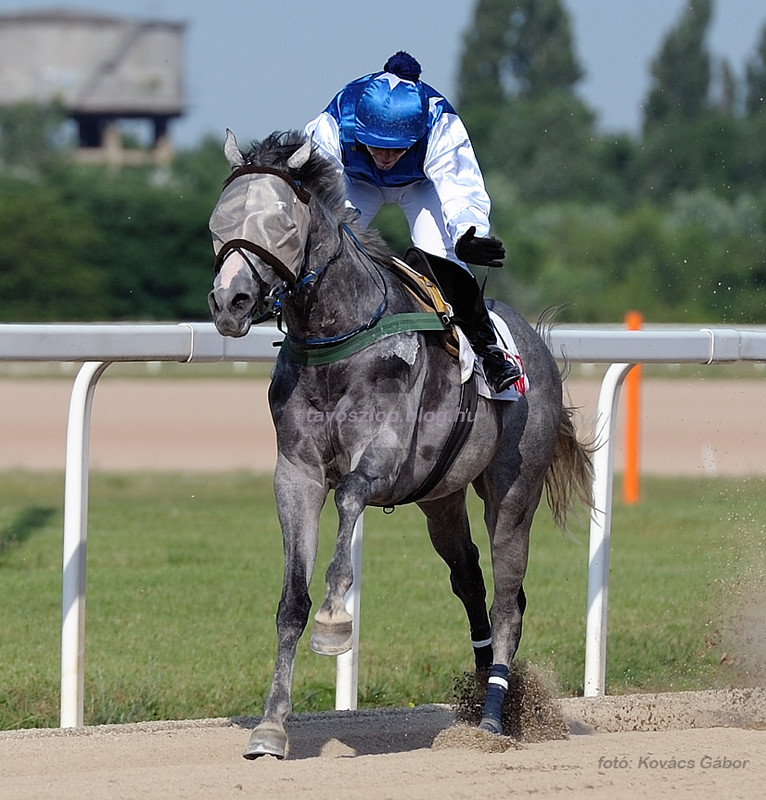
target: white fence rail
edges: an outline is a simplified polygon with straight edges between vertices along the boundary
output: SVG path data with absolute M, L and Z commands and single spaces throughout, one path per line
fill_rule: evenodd
M 0 325 L 0 361 L 81 362 L 72 390 L 68 421 L 65 478 L 62 584 L 61 692 L 61 727 L 77 727 L 83 725 L 85 621 L 85 579 L 87 544 L 90 416 L 97 381 L 110 364 L 116 362 L 167 361 L 183 362 L 270 361 L 275 358 L 279 332 L 269 327 L 254 328 L 244 339 L 223 338 L 210 323 L 180 324 L 98 324 Z M 632 365 L 640 363 L 690 363 L 703 364 L 766 361 L 766 330 L 717 328 L 630 331 L 589 327 L 552 330 L 550 339 L 555 356 L 573 362 L 609 364 L 600 391 L 597 416 L 597 446 L 593 492 L 595 507 L 591 514 L 587 598 L 584 694 L 589 697 L 604 694 L 615 422 L 620 388 Z M 356 708 L 358 664 L 356 646 L 337 660 L 336 709 Z M 346 600 L 355 619 L 359 620 L 362 520 L 356 527 L 352 552 L 355 580 Z

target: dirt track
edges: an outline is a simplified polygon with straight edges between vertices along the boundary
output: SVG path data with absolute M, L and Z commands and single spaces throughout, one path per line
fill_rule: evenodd
M 482 745 L 434 748 L 434 738 L 452 719 L 441 707 L 307 716 L 291 722 L 292 750 L 289 760 L 246 762 L 240 755 L 249 735 L 245 727 L 226 720 L 113 726 L 77 732 L 40 731 L 0 733 L 0 796 L 13 800 L 55 797 L 59 800 L 102 800 L 106 798 L 219 798 L 253 796 L 272 798 L 438 800 L 479 796 L 565 796 L 620 800 L 698 797 L 761 798 L 766 784 L 766 692 L 756 689 L 749 693 L 710 693 L 561 701 L 571 738 L 489 753 Z M 95 395 L 90 461 L 94 469 L 270 470 L 274 462 L 274 438 L 265 402 L 266 382 L 234 380 L 205 381 L 127 380 L 104 378 Z M 659 380 L 646 382 L 643 389 L 642 466 L 645 474 L 766 474 L 766 425 L 762 422 L 763 384 L 759 381 L 744 382 Z M 0 469 L 63 469 L 70 382 L 56 379 L 0 380 Z M 594 419 L 598 386 L 595 381 L 569 381 L 571 403 L 581 407 L 586 421 Z
M 650 695 L 594 701 L 579 699 L 562 700 L 562 710 L 570 731 L 570 738 L 498 748 L 496 737 L 451 740 L 440 733 L 454 721 L 445 707 L 301 715 L 290 721 L 291 753 L 285 762 L 268 757 L 251 763 L 240 756 L 254 721 L 209 720 L 192 723 L 152 723 L 94 728 L 79 732 L 43 731 L 0 733 L 0 766 L 4 799 L 103 800 L 107 798 L 180 798 L 195 800 L 258 796 L 275 800 L 301 798 L 316 800 L 416 800 L 478 797 L 559 796 L 619 800 L 710 797 L 761 798 L 766 775 L 766 691 L 698 692 L 681 695 Z
M 275 458 L 274 436 L 266 402 L 267 382 L 231 379 L 199 381 L 156 379 L 128 380 L 107 375 L 102 378 L 94 397 L 90 463 L 94 469 L 115 470 L 156 469 L 204 470 L 239 469 L 271 471 Z M 645 381 L 642 390 L 641 470 L 646 474 L 712 474 L 733 475 L 766 474 L 766 424 L 763 420 L 764 384 L 759 380 L 740 381 L 666 379 Z M 0 418 L 0 468 L 63 469 L 70 381 L 55 379 L 14 380 L 0 379 L 0 396 L 3 412 Z M 572 405 L 581 408 L 584 422 L 594 423 L 599 387 L 598 381 L 577 379 L 566 382 Z M 616 441 L 616 468 L 622 469 L 622 425 Z

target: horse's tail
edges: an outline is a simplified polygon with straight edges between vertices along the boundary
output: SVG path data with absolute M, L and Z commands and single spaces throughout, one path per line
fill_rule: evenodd
M 592 494 L 593 467 L 592 458 L 595 448 L 592 443 L 583 443 L 578 438 L 573 419 L 574 412 L 573 408 L 562 405 L 554 455 L 552 462 L 545 476 L 545 485 L 546 497 L 557 526 L 565 531 L 568 516 L 578 501 L 590 509 L 593 505 Z
M 545 476 L 545 487 L 546 497 L 556 524 L 562 531 L 566 529 L 568 515 L 579 501 L 589 509 L 593 507 L 592 489 L 593 473 L 592 457 L 596 449 L 595 441 L 582 442 L 578 437 L 573 417 L 576 409 L 562 404 L 553 460 Z M 550 330 L 559 307 L 550 307 L 541 314 L 536 327 L 539 334 L 550 348 Z M 569 364 L 565 363 L 561 373 L 562 381 L 568 373 Z

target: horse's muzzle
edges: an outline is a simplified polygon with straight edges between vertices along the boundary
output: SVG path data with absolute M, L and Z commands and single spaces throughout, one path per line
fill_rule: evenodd
M 221 335 L 238 338 L 247 334 L 251 326 L 255 302 L 253 297 L 244 293 L 238 293 L 230 300 L 222 298 L 214 288 L 208 295 L 208 304 L 216 328 Z

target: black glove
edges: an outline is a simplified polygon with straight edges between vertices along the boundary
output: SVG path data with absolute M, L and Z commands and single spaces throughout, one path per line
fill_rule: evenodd
M 501 241 L 494 237 L 475 237 L 476 227 L 471 226 L 458 240 L 455 247 L 455 253 L 460 260 L 475 265 L 502 268 L 505 251 Z

